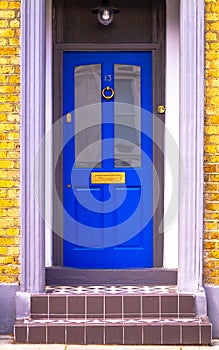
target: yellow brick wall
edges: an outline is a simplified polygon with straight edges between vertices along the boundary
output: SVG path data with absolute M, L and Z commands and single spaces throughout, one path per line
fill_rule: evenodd
M 20 0 L 14 1 L 10 0 L 6 1 L 0 0 L 0 283 L 13 283 L 19 281 L 19 228 L 20 224 L 19 215 L 19 109 L 19 92 L 20 74 L 19 58 Z M 204 235 L 205 239 L 204 262 L 205 283 L 219 284 L 219 0 L 206 0 L 206 53 L 205 66 L 206 70 L 205 111 L 205 211 L 204 221 L 205 229 Z
M 205 18 L 206 20 L 206 32 L 205 37 L 206 41 L 205 62 L 205 139 L 205 213 L 204 221 L 205 227 L 204 238 L 205 236 L 204 244 L 205 252 L 204 250 L 205 262 L 204 271 L 205 283 L 219 285 L 219 0 L 205 0 L 206 4 Z
M 4 1 L 0 0 L 0 283 L 15 283 L 19 281 L 19 227 L 20 225 L 19 214 L 19 128 L 20 72 L 19 52 L 20 52 L 19 42 L 20 28 L 20 0 L 14 1 Z

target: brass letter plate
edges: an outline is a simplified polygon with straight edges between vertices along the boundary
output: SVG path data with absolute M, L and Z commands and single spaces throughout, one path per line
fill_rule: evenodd
M 92 172 L 91 175 L 91 183 L 94 184 L 118 184 L 116 183 L 124 184 L 125 182 L 125 172 Z

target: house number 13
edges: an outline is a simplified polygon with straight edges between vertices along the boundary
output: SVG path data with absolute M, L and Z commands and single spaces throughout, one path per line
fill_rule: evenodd
M 109 74 L 104 76 L 104 80 L 109 82 L 112 81 L 112 76 Z

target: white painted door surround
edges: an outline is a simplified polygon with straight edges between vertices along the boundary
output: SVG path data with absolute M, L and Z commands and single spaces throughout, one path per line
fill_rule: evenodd
M 167 218 L 164 216 L 164 237 L 163 268 L 178 268 L 178 174 L 179 158 L 178 154 L 179 142 L 179 45 L 180 27 L 179 10 L 180 0 L 166 0 L 166 89 L 166 100 L 165 129 L 167 130 L 165 138 L 165 155 L 164 196 L 165 202 L 164 213 L 167 213 Z M 45 209 L 47 221 L 52 223 L 52 183 L 51 179 L 52 169 L 52 137 L 47 136 L 52 134 L 49 131 L 52 126 L 52 55 L 52 0 L 46 0 L 46 82 L 45 80 L 46 87 L 45 91 L 46 95 L 45 108 L 46 113 L 45 130 L 47 137 L 46 148 L 45 153 L 46 157 L 45 161 L 46 165 L 45 174 L 46 183 L 45 202 Z M 45 226 L 45 261 L 46 267 L 53 265 L 52 251 L 52 235 L 51 224 Z M 170 160 L 175 165 L 170 168 L 169 164 Z

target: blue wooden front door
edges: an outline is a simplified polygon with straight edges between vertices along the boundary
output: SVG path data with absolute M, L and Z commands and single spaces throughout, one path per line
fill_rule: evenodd
M 152 52 L 64 52 L 63 59 L 63 182 L 64 225 L 63 254 L 64 266 L 80 268 L 123 268 L 140 268 L 153 266 L 153 187 L 152 164 L 153 160 L 152 123 Z

